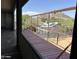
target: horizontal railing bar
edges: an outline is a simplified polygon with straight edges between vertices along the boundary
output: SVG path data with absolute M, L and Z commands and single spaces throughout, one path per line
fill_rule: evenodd
M 56 10 L 52 11 L 39 14 L 35 15 L 31 15 L 33 16 L 37 16 L 46 14 L 59 12 L 68 11 L 72 10 L 76 10 L 76 6 L 72 6 L 74 7 L 64 8 L 65 9 Z

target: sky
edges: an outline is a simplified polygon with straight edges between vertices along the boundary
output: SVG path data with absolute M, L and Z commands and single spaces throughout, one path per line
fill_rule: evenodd
M 22 9 L 23 14 L 30 14 L 31 15 L 40 13 L 45 12 L 56 10 L 65 8 L 69 7 L 76 6 L 76 0 L 29 0 L 24 6 Z M 74 18 L 75 12 L 76 11 L 70 11 L 66 12 L 63 12 L 66 14 Z

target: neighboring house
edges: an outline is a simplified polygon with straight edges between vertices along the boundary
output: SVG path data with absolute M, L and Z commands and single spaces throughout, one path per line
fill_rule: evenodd
M 44 23 L 39 27 L 44 28 L 52 28 L 58 24 L 58 22 L 56 22 L 50 23 L 52 22 L 48 23 L 46 22 Z

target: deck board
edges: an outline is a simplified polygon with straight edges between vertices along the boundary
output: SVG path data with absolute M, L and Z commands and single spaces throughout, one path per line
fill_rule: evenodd
M 22 32 L 24 37 L 28 39 L 25 39 L 28 41 L 37 53 L 38 55 L 39 53 L 42 57 L 40 58 L 45 59 L 56 59 L 56 57 L 63 51 L 61 49 L 52 44 L 40 37 L 33 33 L 32 31 L 28 30 L 23 30 Z M 69 53 L 65 52 L 60 58 L 61 59 L 69 59 Z

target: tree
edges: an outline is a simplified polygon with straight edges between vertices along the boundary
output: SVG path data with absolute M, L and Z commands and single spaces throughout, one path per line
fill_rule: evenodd
M 41 18 L 42 20 L 42 22 L 46 22 L 47 20 L 47 18 L 43 18 L 45 17 Z

